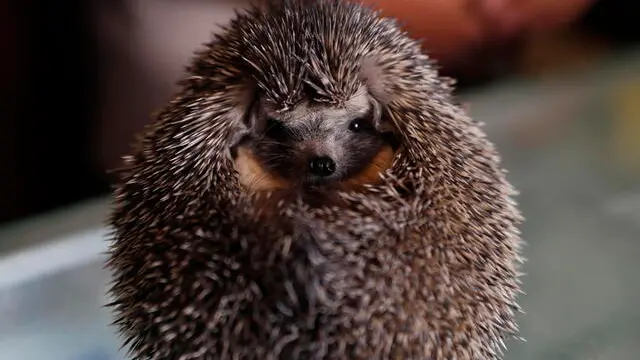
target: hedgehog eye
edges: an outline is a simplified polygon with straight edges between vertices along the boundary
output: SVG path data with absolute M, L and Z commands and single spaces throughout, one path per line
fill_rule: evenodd
M 281 121 L 269 117 L 266 121 L 265 134 L 267 136 L 277 140 L 282 140 L 288 137 L 288 130 Z
M 356 133 L 366 131 L 370 131 L 374 130 L 374 126 L 372 122 L 367 119 L 363 118 L 357 118 L 350 122 L 349 126 L 349 130 Z

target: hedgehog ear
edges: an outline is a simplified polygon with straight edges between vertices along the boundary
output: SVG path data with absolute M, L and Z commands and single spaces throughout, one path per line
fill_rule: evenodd
M 246 90 L 245 95 L 245 100 L 243 101 L 242 112 L 243 110 L 242 120 L 242 124 L 246 132 L 250 133 L 254 133 L 259 128 L 260 124 L 260 102 L 259 93 L 254 86 Z
M 378 131 L 383 132 L 389 129 L 386 129 L 386 122 L 383 116 L 382 109 L 382 105 L 372 96 L 369 102 L 371 105 L 370 115 L 374 125 Z
M 253 87 L 248 87 L 240 92 L 237 97 L 239 100 L 236 105 L 228 114 L 230 118 L 235 125 L 236 131 L 232 134 L 231 145 L 232 148 L 236 146 L 252 132 L 252 127 L 251 123 L 254 119 L 252 114 L 254 107 L 256 95 Z
M 385 116 L 382 104 L 378 101 L 372 96 L 370 103 L 371 105 L 371 117 L 376 130 L 382 133 L 392 131 L 394 130 L 390 126 L 391 124 Z
M 365 83 L 371 96 L 383 107 L 391 101 L 391 94 L 389 93 L 381 67 L 377 62 L 375 58 L 371 56 L 368 56 L 363 59 L 361 63 L 361 78 Z
M 253 134 L 259 134 L 264 128 L 266 124 L 266 118 L 265 114 L 261 111 L 260 98 L 258 94 L 256 93 L 248 108 L 248 109 L 244 118 L 244 125 L 248 133 Z
M 375 127 L 378 132 L 382 134 L 383 138 L 396 150 L 399 146 L 399 139 L 397 129 L 389 119 L 383 107 L 379 102 L 374 99 L 373 98 L 371 102 L 372 106 L 372 110 L 373 122 Z
M 365 58 L 361 63 L 361 77 L 365 83 L 372 100 L 374 125 L 378 131 L 383 133 L 392 132 L 396 130 L 389 119 L 385 110 L 387 105 L 391 100 L 391 96 L 387 88 L 383 74 L 380 67 L 372 56 Z

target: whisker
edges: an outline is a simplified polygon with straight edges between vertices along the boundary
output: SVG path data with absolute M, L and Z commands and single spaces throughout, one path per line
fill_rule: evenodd
M 279 146 L 280 146 L 284 148 L 290 148 L 293 146 L 284 142 L 280 142 L 275 140 L 269 139 L 262 139 L 258 142 L 262 145 Z
M 258 176 L 253 176 L 252 180 L 249 183 L 249 188 L 252 190 L 261 189 L 261 187 L 258 187 L 270 176 L 267 174 L 263 174 Z
M 282 156 L 275 156 L 271 157 L 265 157 L 263 161 L 265 165 L 276 165 L 286 159 L 288 157 Z

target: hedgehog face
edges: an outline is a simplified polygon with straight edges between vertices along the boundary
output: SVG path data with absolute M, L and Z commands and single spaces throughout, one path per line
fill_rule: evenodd
M 314 102 L 310 100 L 304 101 L 286 112 L 278 111 L 268 102 L 258 98 L 247 119 L 250 133 L 242 145 L 250 150 L 251 154 L 265 173 L 278 177 L 288 184 L 302 186 L 316 186 L 329 185 L 348 181 L 371 168 L 382 169 L 387 167 L 391 164 L 380 164 L 381 160 L 380 154 L 393 144 L 390 132 L 384 131 L 384 121 L 379 104 L 363 90 L 341 105 Z

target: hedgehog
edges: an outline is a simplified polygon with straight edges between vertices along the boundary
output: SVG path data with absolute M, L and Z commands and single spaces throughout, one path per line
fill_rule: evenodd
M 496 148 L 454 98 L 454 81 L 439 75 L 436 64 L 423 50 L 420 42 L 406 34 L 395 19 L 383 17 L 377 9 L 345 0 L 278 0 L 241 10 L 222 30 L 196 51 L 176 94 L 137 139 L 117 173 L 109 222 L 112 231 L 107 264 L 113 279 L 109 289 L 114 322 L 131 359 L 503 359 L 507 340 L 518 336 L 517 316 L 522 242 L 517 228 L 523 219 L 514 199 L 517 191 L 508 181 Z

